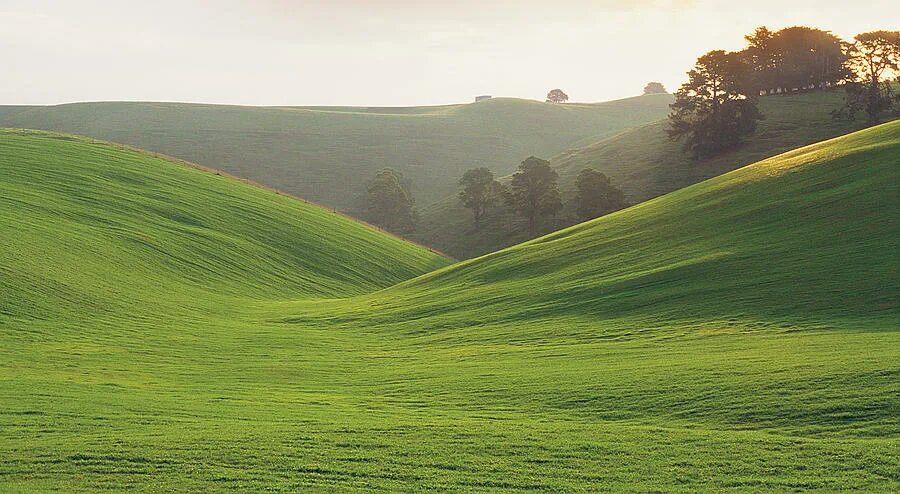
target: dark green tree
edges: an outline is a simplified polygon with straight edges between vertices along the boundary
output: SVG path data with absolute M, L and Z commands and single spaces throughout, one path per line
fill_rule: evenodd
M 868 116 L 869 124 L 878 124 L 883 114 L 890 111 L 896 103 L 891 82 L 888 77 L 889 72 L 900 70 L 900 31 L 875 31 L 856 35 L 853 42 L 845 44 L 847 58 L 846 65 L 850 74 L 845 84 L 846 94 L 846 102 L 844 107 L 835 114 L 839 117 L 853 118 L 858 111 L 864 111 Z
M 387 230 L 395 232 L 406 232 L 412 230 L 415 224 L 414 200 L 410 190 L 410 182 L 404 179 L 403 174 L 390 168 L 385 168 L 378 171 L 368 184 L 366 192 L 367 219 L 373 223 Z
M 667 91 L 662 83 L 658 82 L 650 82 L 644 87 L 643 92 L 645 94 L 663 94 L 667 93 Z
M 480 230 L 481 220 L 488 209 L 496 204 L 503 198 L 504 186 L 494 178 L 493 174 L 489 169 L 482 167 L 467 170 L 458 183 L 463 188 L 459 191 L 458 196 L 462 204 L 473 211 L 475 228 Z
M 558 185 L 558 175 L 550 166 L 548 161 L 532 156 L 522 162 L 512 177 L 507 200 L 514 209 L 528 220 L 529 234 L 534 235 L 538 216 L 554 215 L 562 209 L 562 205 Z
M 612 184 L 610 178 L 594 169 L 586 168 L 580 172 L 575 181 L 577 213 L 583 221 L 598 217 L 620 209 L 625 206 L 624 193 Z
M 676 93 L 676 101 L 671 105 L 669 137 L 675 140 L 684 140 L 685 149 L 693 153 L 695 157 L 710 156 L 738 145 L 744 136 L 751 134 L 755 131 L 757 123 L 762 117 L 757 107 L 758 92 L 754 89 L 747 65 L 740 54 L 716 50 L 701 56 L 692 70 L 688 72 L 689 80 Z

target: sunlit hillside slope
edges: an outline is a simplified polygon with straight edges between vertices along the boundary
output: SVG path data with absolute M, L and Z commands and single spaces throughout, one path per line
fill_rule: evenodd
M 265 255 L 229 237 L 238 224 L 243 238 L 270 238 L 282 228 L 293 238 L 313 228 L 272 223 L 262 212 L 228 211 L 224 205 L 268 199 L 303 216 L 306 207 L 256 189 L 250 189 L 227 179 L 77 140 L 5 134 L 0 141 L 3 188 L 15 191 L 0 200 L 3 242 L 1 295 L 0 337 L 0 491 L 109 490 L 191 491 L 268 490 L 751 492 L 809 490 L 890 492 L 900 487 L 900 397 L 900 312 L 898 282 L 900 123 L 891 123 L 783 154 L 619 212 L 500 252 L 436 270 L 381 290 L 384 274 L 372 275 L 351 246 L 389 242 L 362 227 L 312 263 L 280 242 L 267 245 Z M 401 279 L 445 261 L 400 242 L 379 273 L 417 258 L 392 277 Z M 208 219 L 187 208 L 161 218 L 156 209 L 174 202 L 181 185 L 210 205 Z M 337 279 L 349 270 L 360 276 L 326 291 L 306 279 Z M 222 243 L 220 249 L 196 239 L 197 221 Z
M 29 317 L 29 310 L 49 310 L 62 304 L 94 303 L 114 306 L 132 295 L 150 306 L 178 294 L 179 288 L 248 297 L 342 296 L 367 292 L 409 278 L 448 263 L 438 255 L 324 209 L 208 172 L 78 137 L 32 131 L 0 130 L 0 185 L 0 220 L 4 233 L 2 239 L 3 277 L 0 301 L 7 315 Z M 34 296 L 48 297 L 45 304 Z

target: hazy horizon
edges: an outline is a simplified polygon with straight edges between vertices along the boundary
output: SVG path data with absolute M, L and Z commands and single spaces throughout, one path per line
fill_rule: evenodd
M 866 30 L 895 27 L 896 20 L 873 18 L 872 12 L 891 12 L 889 1 L 874 0 L 867 9 L 847 9 L 845 2 L 799 0 L 784 10 L 783 3 L 765 0 L 751 4 L 722 6 L 717 2 L 694 0 L 616 2 L 572 0 L 557 2 L 497 2 L 488 7 L 469 0 L 450 4 L 396 0 L 383 2 L 335 1 L 292 2 L 287 0 L 198 2 L 159 1 L 153 5 L 97 0 L 79 2 L 0 0 L 0 44 L 7 60 L 6 78 L 0 90 L 0 105 L 57 104 L 85 101 L 161 101 L 281 106 L 410 106 L 464 103 L 481 94 L 541 100 L 550 88 L 560 87 L 576 102 L 608 101 L 639 94 L 646 81 L 661 81 L 670 91 L 676 89 L 697 56 L 712 49 L 740 49 L 745 35 L 761 24 L 774 29 L 801 24 L 828 30 L 846 39 Z

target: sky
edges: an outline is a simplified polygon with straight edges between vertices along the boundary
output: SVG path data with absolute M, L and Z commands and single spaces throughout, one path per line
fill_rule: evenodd
M 253 105 L 332 105 L 403 106 L 468 102 L 480 94 L 538 99 L 557 86 L 578 102 L 602 101 L 637 95 L 647 81 L 659 81 L 674 91 L 698 56 L 712 49 L 741 49 L 744 35 L 763 24 L 773 29 L 800 24 L 825 29 L 845 38 L 874 29 L 900 28 L 900 10 L 894 0 L 866 0 L 858 3 L 828 0 L 770 0 L 738 1 L 682 0 L 479 0 L 215 0 L 152 0 L 0 0 L 0 104 L 55 104 L 71 102 L 123 100 L 200 102 Z

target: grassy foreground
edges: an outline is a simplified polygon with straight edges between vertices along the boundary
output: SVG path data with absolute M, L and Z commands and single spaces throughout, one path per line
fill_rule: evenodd
M 900 489 L 900 343 L 897 278 L 900 123 L 892 123 L 781 155 L 626 210 L 534 241 L 377 290 L 445 261 L 404 243 L 381 267 L 345 270 L 376 257 L 356 255 L 391 241 L 351 222 L 330 225 L 322 236 L 303 226 L 304 206 L 226 179 L 83 141 L 9 133 L 0 136 L 0 178 L 7 193 L 0 201 L 3 232 L 0 290 L 0 490 L 306 490 L 623 491 L 648 492 L 846 490 L 884 492 Z M 182 230 L 180 214 L 201 217 L 208 234 L 230 239 L 215 249 L 199 244 Z M 258 201 L 294 211 L 275 225 L 263 213 L 232 212 L 225 206 Z M 264 255 L 236 242 L 245 237 L 310 237 L 306 250 L 290 250 L 290 241 L 266 243 Z M 314 264 L 303 261 L 318 242 L 353 229 Z M 198 195 L 203 198 L 187 209 L 176 204 Z M 173 194 L 176 176 L 186 187 Z M 141 235 L 161 240 L 148 246 Z
M 137 146 L 229 172 L 330 207 L 345 210 L 355 208 L 367 182 L 379 168 L 393 167 L 412 179 L 413 193 L 419 205 L 425 205 L 455 192 L 457 182 L 466 169 L 485 165 L 501 175 L 513 172 L 519 161 L 531 154 L 549 156 L 666 116 L 671 95 L 650 95 L 602 103 L 556 105 L 526 100 L 499 98 L 474 104 L 400 108 L 332 107 L 250 107 L 173 103 L 131 102 L 104 102 L 68 104 L 5 112 L 0 106 L 0 126 L 32 128 L 73 133 Z

